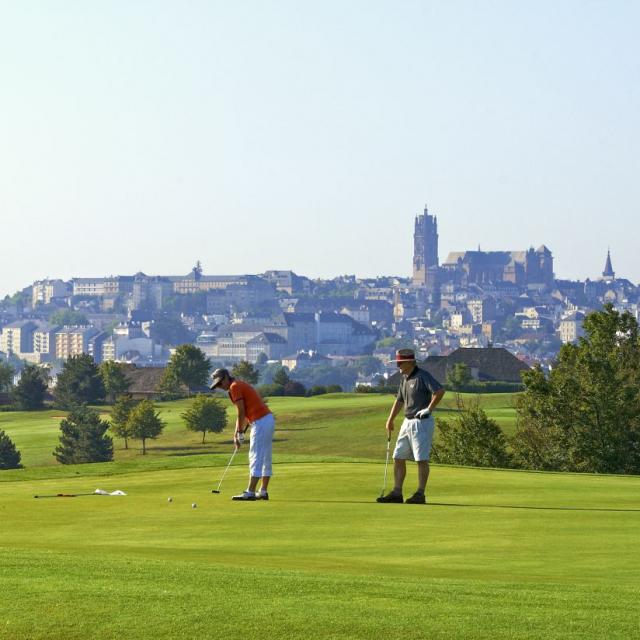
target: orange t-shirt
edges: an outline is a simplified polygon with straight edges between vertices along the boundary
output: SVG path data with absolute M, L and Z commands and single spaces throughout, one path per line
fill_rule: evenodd
M 269 409 L 255 389 L 247 383 L 239 380 L 234 380 L 229 389 L 229 398 L 235 403 L 240 399 L 244 400 L 245 414 L 249 422 L 254 422 L 270 413 Z

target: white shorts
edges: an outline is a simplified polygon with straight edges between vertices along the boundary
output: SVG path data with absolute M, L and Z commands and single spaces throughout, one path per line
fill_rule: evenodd
M 252 423 L 252 429 L 250 439 L 249 457 L 250 477 L 257 477 L 272 476 L 272 443 L 275 427 L 275 422 L 273 414 L 269 414 Z
M 413 419 L 405 418 L 400 429 L 393 455 L 393 459 L 423 461 L 429 461 L 435 424 L 433 415 L 426 419 Z

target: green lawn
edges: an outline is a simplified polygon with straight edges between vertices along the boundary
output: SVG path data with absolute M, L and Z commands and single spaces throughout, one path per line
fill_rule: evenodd
M 279 418 L 270 502 L 234 503 L 228 498 L 246 486 L 246 451 L 239 453 L 219 495 L 211 493 L 231 453 L 228 434 L 215 437 L 204 449 L 178 422 L 183 402 L 161 405 L 170 425 L 146 457 L 118 450 L 117 462 L 64 468 L 47 460 L 42 466 L 0 473 L 0 639 L 227 638 L 231 639 L 368 638 L 516 639 L 523 638 L 639 638 L 640 618 L 637 603 L 640 593 L 640 477 L 540 473 L 433 466 L 427 506 L 376 504 L 384 471 L 384 420 L 390 397 L 336 396 L 307 399 L 273 399 L 270 404 Z M 44 412 L 34 417 L 0 413 L 0 427 L 22 440 L 25 459 L 37 460 L 46 438 L 55 444 L 57 422 Z M 128 496 L 34 499 L 32 495 L 92 491 L 96 488 L 126 490 Z M 489 411 L 508 411 L 508 398 L 502 398 Z M 415 468 L 409 468 L 408 489 L 414 488 Z
M 277 419 L 277 450 L 284 454 L 321 455 L 326 458 L 346 457 L 372 460 L 379 459 L 381 448 L 385 446 L 384 426 L 394 397 L 390 395 L 366 394 L 330 394 L 311 398 L 269 398 L 269 404 Z M 66 413 L 59 410 L 33 412 L 0 412 L 0 427 L 11 437 L 22 454 L 24 466 L 29 467 L 57 464 L 52 454 L 58 440 L 60 419 Z M 158 404 L 157 408 L 168 425 L 159 439 L 148 443 L 149 453 L 147 457 L 177 457 L 189 455 L 206 455 L 230 450 L 231 444 L 231 429 L 220 435 L 207 435 L 207 443 L 201 444 L 201 435 L 187 431 L 180 416 L 191 401 L 183 400 Z M 510 394 L 489 394 L 480 397 L 481 403 L 490 417 L 494 418 L 507 433 L 512 433 L 515 426 L 514 396 Z M 138 460 L 140 443 L 133 441 L 130 451 L 125 451 L 121 440 L 115 439 L 115 460 L 121 462 Z M 437 413 L 438 417 L 454 417 L 456 409 L 454 394 L 447 394 Z M 461 394 L 465 401 L 469 401 L 476 396 Z M 102 407 L 102 411 L 109 412 L 109 407 Z M 402 423 L 398 417 L 397 427 Z M 147 464 L 157 464 L 156 460 Z

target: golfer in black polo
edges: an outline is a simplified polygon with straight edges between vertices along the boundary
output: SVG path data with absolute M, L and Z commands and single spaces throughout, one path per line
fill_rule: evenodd
M 388 494 L 377 499 L 380 503 L 403 503 L 402 489 L 406 474 L 406 460 L 415 460 L 418 467 L 418 487 L 416 492 L 405 501 L 409 504 L 426 504 L 425 490 L 429 474 L 429 461 L 435 423 L 432 413 L 444 395 L 445 391 L 435 378 L 426 371 L 417 366 L 413 350 L 401 349 L 396 352 L 396 363 L 402 374 L 402 378 L 396 399 L 392 407 L 386 426 L 390 438 L 394 428 L 394 420 L 403 408 L 405 417 L 400 430 L 393 455 L 394 461 L 394 489 Z

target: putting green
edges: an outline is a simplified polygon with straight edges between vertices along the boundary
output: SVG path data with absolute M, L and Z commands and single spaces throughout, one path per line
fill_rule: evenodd
M 184 468 L 113 475 L 76 475 L 37 481 L 24 472 L 19 479 L 0 483 L 0 579 L 3 596 L 0 611 L 0 638 L 220 638 L 632 638 L 638 636 L 640 478 L 484 470 L 434 466 L 427 506 L 375 504 L 382 479 L 382 463 L 277 463 L 269 502 L 237 503 L 229 495 L 244 488 L 246 467 L 233 465 L 218 496 L 210 493 L 223 467 Z M 85 492 L 97 488 L 126 490 L 128 496 L 33 499 L 34 494 Z M 410 469 L 408 487 L 415 481 L 415 469 Z

